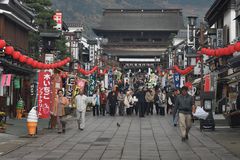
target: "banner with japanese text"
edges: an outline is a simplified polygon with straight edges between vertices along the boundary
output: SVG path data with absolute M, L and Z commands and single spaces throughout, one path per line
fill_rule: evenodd
M 39 118 L 49 118 L 50 113 L 50 109 L 51 89 L 51 73 L 49 72 L 40 71 L 38 75 L 38 110 Z
M 174 78 L 175 89 L 176 88 L 180 88 L 180 74 L 179 73 L 175 73 L 173 78 Z
M 88 95 L 91 96 L 93 95 L 95 90 L 96 84 L 96 75 L 95 74 L 91 74 L 89 78 L 88 92 Z

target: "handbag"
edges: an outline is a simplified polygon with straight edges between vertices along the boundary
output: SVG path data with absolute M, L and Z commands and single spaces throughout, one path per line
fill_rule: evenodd
M 72 107 L 68 106 L 66 106 L 65 108 L 64 106 L 65 115 L 70 115 L 72 112 Z

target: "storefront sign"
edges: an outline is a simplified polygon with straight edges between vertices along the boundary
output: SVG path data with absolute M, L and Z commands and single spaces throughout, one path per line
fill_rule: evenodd
M 51 91 L 51 73 L 49 72 L 39 72 L 38 77 L 38 113 L 40 118 L 49 118 L 50 113 L 50 109 Z
M 1 86 L 10 86 L 11 82 L 12 75 L 10 74 L 2 74 L 1 81 Z
M 56 26 L 52 27 L 58 30 L 62 30 L 62 13 L 58 11 L 58 13 L 57 11 L 53 17 L 53 19 L 56 23 Z

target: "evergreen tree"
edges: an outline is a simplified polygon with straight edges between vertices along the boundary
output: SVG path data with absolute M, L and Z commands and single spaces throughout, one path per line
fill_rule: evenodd
M 38 34 L 41 32 L 45 32 L 58 31 L 52 27 L 56 25 L 56 23 L 52 18 L 55 12 L 51 8 L 52 5 L 51 0 L 22 0 L 22 2 L 26 4 L 28 7 L 33 9 L 36 16 L 34 20 L 34 24 L 35 24 L 39 31 L 39 33 L 34 32 L 30 32 L 29 34 L 30 40 L 30 51 L 34 58 L 38 58 L 41 57 L 41 53 L 39 53 L 39 43 L 41 39 L 40 35 Z M 59 52 L 60 53 L 57 58 L 61 58 L 60 59 L 66 56 L 66 40 L 64 36 L 62 36 L 54 43 L 56 44 L 56 48 Z

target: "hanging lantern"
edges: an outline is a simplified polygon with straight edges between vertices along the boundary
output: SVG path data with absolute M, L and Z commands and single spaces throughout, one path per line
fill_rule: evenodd
M 16 58 L 16 60 L 20 58 L 21 54 L 19 51 L 14 51 L 12 55 L 15 60 Z
M 32 65 L 33 61 L 33 59 L 32 58 L 28 58 L 26 62 L 26 64 L 31 65 Z
M 4 48 L 6 45 L 6 44 L 5 40 L 0 39 L 0 49 Z
M 19 60 L 21 63 L 25 63 L 27 61 L 27 57 L 24 55 L 20 55 Z
M 234 46 L 234 48 L 236 51 L 240 51 L 240 42 L 237 42 Z
M 38 61 L 34 60 L 33 61 L 31 66 L 34 68 L 37 68 L 37 65 Z
M 12 55 L 14 51 L 14 48 L 11 46 L 7 46 L 5 49 L 5 53 L 8 55 Z

